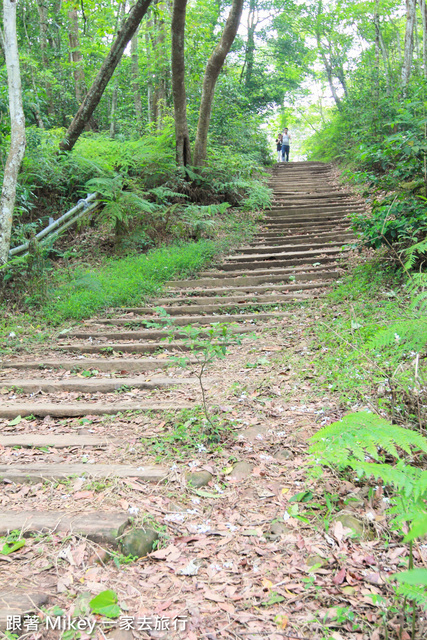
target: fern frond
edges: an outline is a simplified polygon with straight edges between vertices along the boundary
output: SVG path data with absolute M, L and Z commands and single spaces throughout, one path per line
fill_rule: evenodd
M 418 606 L 422 607 L 423 609 L 427 609 L 427 588 L 420 586 L 407 584 L 403 584 L 396 588 L 396 593 L 409 601 L 416 602 Z
M 416 432 L 393 424 L 374 414 L 362 411 L 345 416 L 342 420 L 325 427 L 312 437 L 310 451 L 313 455 L 332 465 L 344 466 L 353 465 L 356 461 L 365 462 L 367 456 L 378 461 L 382 458 L 381 450 L 400 460 L 399 448 L 411 456 L 413 448 L 427 453 L 427 438 Z
M 368 347 L 372 349 L 376 349 L 404 341 L 410 349 L 418 351 L 424 348 L 427 343 L 427 319 L 423 318 L 416 318 L 410 320 L 402 321 L 395 323 L 390 326 L 379 331 L 368 343 Z M 427 304 L 427 291 L 425 297 Z

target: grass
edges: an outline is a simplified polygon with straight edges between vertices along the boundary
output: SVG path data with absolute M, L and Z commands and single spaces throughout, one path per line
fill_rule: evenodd
M 388 269 L 377 260 L 360 264 L 336 284 L 326 301 L 320 301 L 313 313 L 310 325 L 305 331 L 307 345 L 302 357 L 295 358 L 293 365 L 299 376 L 310 380 L 312 394 L 325 393 L 334 394 L 343 408 L 360 408 L 367 405 L 371 410 L 383 412 L 398 422 L 417 422 L 411 402 L 411 392 L 415 385 L 413 361 L 415 353 L 406 346 L 404 341 L 381 347 L 372 346 L 371 341 L 381 330 L 401 320 L 411 318 L 413 314 L 409 307 L 410 300 L 404 287 L 404 281 L 399 273 Z
M 60 268 L 50 273 L 47 297 L 41 306 L 30 307 L 27 313 L 18 313 L 4 306 L 0 308 L 0 352 L 24 351 L 35 344 L 45 343 L 54 332 L 53 327 L 65 328 L 74 322 L 88 318 L 111 307 L 132 306 L 142 304 L 148 297 L 161 293 L 164 283 L 173 278 L 184 278 L 194 276 L 202 269 L 212 266 L 212 262 L 232 247 L 249 239 L 256 228 L 254 214 L 247 214 L 234 210 L 227 213 L 220 221 L 214 238 L 172 244 L 153 249 L 144 254 L 134 254 L 123 257 L 107 258 L 99 265 L 88 268 L 87 263 L 71 268 Z

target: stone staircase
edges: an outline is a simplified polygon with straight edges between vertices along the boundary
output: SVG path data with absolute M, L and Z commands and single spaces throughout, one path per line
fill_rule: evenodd
M 170 282 L 164 295 L 141 306 L 118 310 L 110 317 L 89 321 L 59 336 L 56 344 L 46 346 L 40 355 L 26 359 L 17 356 L 3 362 L 0 377 L 3 399 L 0 408 L 0 443 L 6 453 L 13 447 L 52 447 L 59 450 L 77 450 L 76 458 L 93 449 L 120 444 L 120 438 L 111 436 L 107 430 L 100 436 L 64 428 L 63 433 L 50 433 L 52 422 L 59 418 L 81 417 L 126 412 L 177 410 L 191 407 L 201 402 L 196 378 L 187 376 L 171 362 L 170 356 L 180 354 L 186 347 L 182 327 L 189 325 L 206 326 L 219 321 L 233 321 L 233 330 L 243 337 L 276 317 L 287 315 L 280 305 L 307 301 L 322 294 L 345 267 L 346 244 L 354 240 L 347 214 L 363 209 L 357 200 L 335 184 L 331 166 L 314 162 L 276 164 L 269 183 L 274 193 L 273 208 L 266 213 L 257 233 L 249 244 L 238 249 L 220 264 L 192 279 Z M 6 484 L 37 483 L 84 476 L 96 479 L 129 478 L 144 482 L 162 482 L 169 476 L 170 470 L 161 466 L 114 463 L 95 464 L 50 462 L 47 456 L 39 462 L 19 464 L 19 450 L 15 458 L 8 455 L 0 457 L 0 479 Z M 0 536 L 18 527 L 30 532 L 65 530 L 104 543 L 113 544 L 115 532 L 122 531 L 130 518 L 126 512 L 104 513 L 87 511 L 83 517 L 55 511 L 38 512 L 29 506 L 21 512 L 0 509 Z M 40 602 L 39 593 L 18 592 L 13 596 L 0 593 L 0 629 L 9 613 L 20 614 L 34 609 L 28 602 Z M 165 329 L 148 326 L 155 320 L 160 326 L 164 320 L 157 312 L 158 306 L 166 310 L 175 329 L 172 342 L 164 342 Z M 23 429 L 17 417 L 34 416 L 36 423 L 32 429 Z

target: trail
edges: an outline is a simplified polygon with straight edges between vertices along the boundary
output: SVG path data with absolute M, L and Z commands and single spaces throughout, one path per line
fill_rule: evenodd
M 321 403 L 302 409 L 280 401 L 287 372 L 275 379 L 264 370 L 262 358 L 283 355 L 299 334 L 311 300 L 322 295 L 345 268 L 345 244 L 353 239 L 347 215 L 362 208 L 358 201 L 335 183 L 331 166 L 316 162 L 276 164 L 271 179 L 275 200 L 252 241 L 195 279 L 170 282 L 164 295 L 140 307 L 120 309 L 59 335 L 56 344 L 41 345 L 33 354 L 3 362 L 0 379 L 3 402 L 0 407 L 0 477 L 3 481 L 0 512 L 0 536 L 18 528 L 32 533 L 51 532 L 49 539 L 29 543 L 0 567 L 0 628 L 5 628 L 6 617 L 60 604 L 72 614 L 67 592 L 78 599 L 83 591 L 95 594 L 112 587 L 130 615 L 186 616 L 187 631 L 175 635 L 138 631 L 140 637 L 237 638 L 274 637 L 278 604 L 268 603 L 273 587 L 280 603 L 294 593 L 292 576 L 282 557 L 284 536 L 300 545 L 302 535 L 273 524 L 283 517 L 286 481 L 302 483 L 297 462 L 301 443 L 298 434 Z M 228 359 L 210 368 L 206 382 L 209 403 L 236 422 L 237 440 L 229 439 L 221 452 L 184 451 L 181 458 L 140 440 L 147 437 L 159 446 L 174 425 L 174 412 L 199 406 L 201 399 L 195 367 L 182 371 L 169 359 L 185 351 L 185 325 L 205 326 L 220 321 L 235 322 L 243 344 L 231 347 Z M 120 567 L 98 561 L 103 547 L 117 547 L 117 535 L 148 522 L 152 517 L 163 530 L 164 547 L 148 558 Z M 154 319 L 161 324 L 156 308 L 166 309 L 176 328 L 172 343 L 164 342 L 165 329 L 145 326 Z M 194 576 L 182 575 L 190 561 L 198 561 Z M 196 472 L 200 488 L 188 485 L 188 472 Z M 262 360 L 247 363 L 255 351 Z M 253 392 L 239 390 L 243 384 Z

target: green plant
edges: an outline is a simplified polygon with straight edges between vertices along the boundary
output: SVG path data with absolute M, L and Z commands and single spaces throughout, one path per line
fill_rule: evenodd
M 321 429 L 311 440 L 310 452 L 314 458 L 316 465 L 325 464 L 342 471 L 348 467 L 355 472 L 360 480 L 364 477 L 382 481 L 385 489 L 391 492 L 389 513 L 392 517 L 392 526 L 403 531 L 408 524 L 411 528 L 403 540 L 409 543 L 409 554 L 408 571 L 392 575 L 398 582 L 396 593 L 404 597 L 403 606 L 409 601 L 413 602 L 411 628 L 413 640 L 415 636 L 416 620 L 416 604 L 427 608 L 427 572 L 423 569 L 415 569 L 413 562 L 413 540 L 427 534 L 427 471 L 419 466 L 419 458 L 424 462 L 427 451 L 427 438 L 420 434 L 393 424 L 373 414 L 359 412 L 345 416 L 342 420 Z M 416 464 L 407 464 L 416 459 Z
M 118 618 L 121 614 L 121 609 L 118 603 L 118 595 L 112 590 L 105 590 L 100 593 L 89 602 L 89 606 L 92 612 L 109 618 Z
M 25 540 L 21 538 L 21 531 L 13 531 L 6 536 L 0 537 L 0 555 L 7 556 L 25 546 Z

